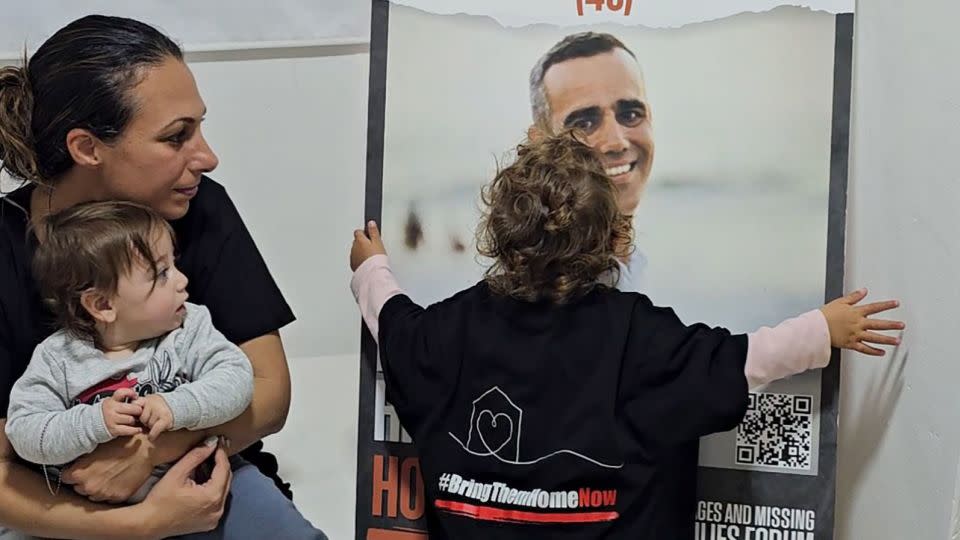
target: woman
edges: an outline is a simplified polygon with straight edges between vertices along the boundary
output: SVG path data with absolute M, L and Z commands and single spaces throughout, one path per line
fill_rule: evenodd
M 41 473 L 16 459 L 0 429 L 0 525 L 36 536 L 79 538 L 109 534 L 124 538 L 161 537 L 210 529 L 210 519 L 216 515 L 216 504 L 207 512 L 169 501 L 200 492 L 215 503 L 227 484 L 224 470 L 198 489 L 172 476 L 158 495 L 125 510 L 104 504 L 125 500 L 141 485 L 156 464 L 177 461 L 208 435 L 225 436 L 232 459 L 231 496 L 219 526 L 212 534 L 218 538 L 263 538 L 265 528 L 271 538 L 325 538 L 305 520 L 279 488 L 286 489 L 276 476 L 276 461 L 262 451 L 261 437 L 277 432 L 284 424 L 290 402 L 290 379 L 279 330 L 295 318 L 270 274 L 240 216 L 223 187 L 205 176 L 219 163 L 199 130 L 206 110 L 179 47 L 156 29 L 134 20 L 91 15 L 70 23 L 47 40 L 23 67 L 0 68 L 0 161 L 3 169 L 26 184 L 0 201 L 0 372 L 0 414 L 5 414 L 10 387 L 23 371 L 35 345 L 53 330 L 30 273 L 31 252 L 37 240 L 29 227 L 51 212 L 88 200 L 131 200 L 149 205 L 171 222 L 177 234 L 181 270 L 188 276 L 190 300 L 207 306 L 218 329 L 245 351 L 253 366 L 256 380 L 253 403 L 242 416 L 209 432 L 172 432 L 152 443 L 141 435 L 104 444 L 69 468 L 61 478 L 79 495 L 51 495 Z M 191 463 L 189 455 L 181 460 L 180 476 Z

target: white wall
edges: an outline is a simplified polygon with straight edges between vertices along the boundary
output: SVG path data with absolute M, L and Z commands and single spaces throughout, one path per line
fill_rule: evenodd
M 954 25 L 960 18 L 960 4 L 954 0 L 869 0 L 858 2 L 855 35 L 854 116 L 848 225 L 848 288 L 863 285 L 871 287 L 874 298 L 899 297 L 904 305 L 896 314 L 908 322 L 903 344 L 892 359 L 878 360 L 846 354 L 842 375 L 837 539 L 917 539 L 946 540 L 949 536 L 960 445 L 960 400 L 957 396 L 960 368 L 955 347 L 958 323 L 955 311 L 960 301 L 960 242 L 957 238 L 960 203 L 960 173 L 955 165 L 960 146 L 960 77 L 957 70 L 960 40 Z
M 226 185 L 274 275 L 299 319 L 281 332 L 290 361 L 293 384 L 293 404 L 286 428 L 265 442 L 279 457 L 282 477 L 293 484 L 296 502 L 306 516 L 333 539 L 353 538 L 359 369 L 359 319 L 349 288 L 348 252 L 352 239 L 352 230 L 362 224 L 367 116 L 368 51 L 366 46 L 343 46 L 192 54 L 187 57 L 209 111 L 203 130 L 222 163 L 211 176 Z
M 354 228 L 362 225 L 365 159 L 368 58 L 366 45 L 197 54 L 187 57 L 209 111 L 202 129 L 220 158 L 220 166 L 210 175 L 226 185 L 299 320 L 283 333 L 289 357 L 339 354 L 358 349 L 360 320 L 347 317 L 356 310 L 347 286 L 349 281 L 348 254 Z

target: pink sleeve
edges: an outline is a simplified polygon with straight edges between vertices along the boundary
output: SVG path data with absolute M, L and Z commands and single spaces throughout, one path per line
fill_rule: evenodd
M 356 269 L 350 282 L 351 290 L 360 309 L 362 317 L 374 338 L 378 343 L 378 319 L 381 309 L 390 298 L 399 294 L 404 294 L 393 275 L 386 255 L 376 255 L 367 259 Z
M 745 370 L 749 385 L 751 389 L 761 385 L 812 369 L 825 367 L 829 363 L 831 351 L 829 331 L 825 318 L 820 310 L 816 309 L 795 318 L 789 319 L 773 328 L 763 327 L 750 334 Z

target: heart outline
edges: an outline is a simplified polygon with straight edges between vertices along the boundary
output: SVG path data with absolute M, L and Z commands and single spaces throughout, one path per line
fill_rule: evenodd
M 476 425 L 477 433 L 481 442 L 490 454 L 499 456 L 498 452 L 508 445 L 512 440 L 513 436 L 514 424 L 512 419 L 507 413 L 499 413 L 495 414 L 488 410 L 484 410 L 478 415 Z M 491 417 L 490 423 L 492 427 L 497 428 L 497 418 L 502 416 L 508 421 L 509 433 L 507 437 L 499 447 L 495 450 L 491 449 L 485 438 L 482 430 L 481 421 L 486 414 Z

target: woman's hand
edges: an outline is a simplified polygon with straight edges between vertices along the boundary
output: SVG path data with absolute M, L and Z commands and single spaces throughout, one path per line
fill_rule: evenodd
M 230 464 L 222 444 L 216 444 L 217 439 L 211 437 L 208 443 L 198 446 L 186 454 L 175 464 L 166 473 L 151 490 L 145 500 L 137 505 L 144 515 L 144 523 L 151 537 L 162 538 L 216 529 L 223 514 L 232 476 Z M 194 470 L 206 460 L 213 453 L 215 465 L 208 480 L 200 485 L 194 481 Z
M 146 434 L 120 438 L 98 446 L 94 451 L 78 459 L 62 474 L 62 482 L 73 485 L 76 492 L 94 501 L 117 503 L 126 501 L 145 483 L 156 466 L 174 462 L 183 456 L 205 438 L 206 434 L 202 431 L 181 430 L 162 433 L 157 440 L 151 442 Z
M 136 435 L 132 437 L 121 437 L 100 445 L 91 453 L 81 457 L 63 473 L 61 478 L 64 483 L 71 484 L 76 492 L 87 497 L 92 501 L 118 503 L 128 499 L 147 481 L 155 466 L 150 454 L 151 445 L 146 435 Z

